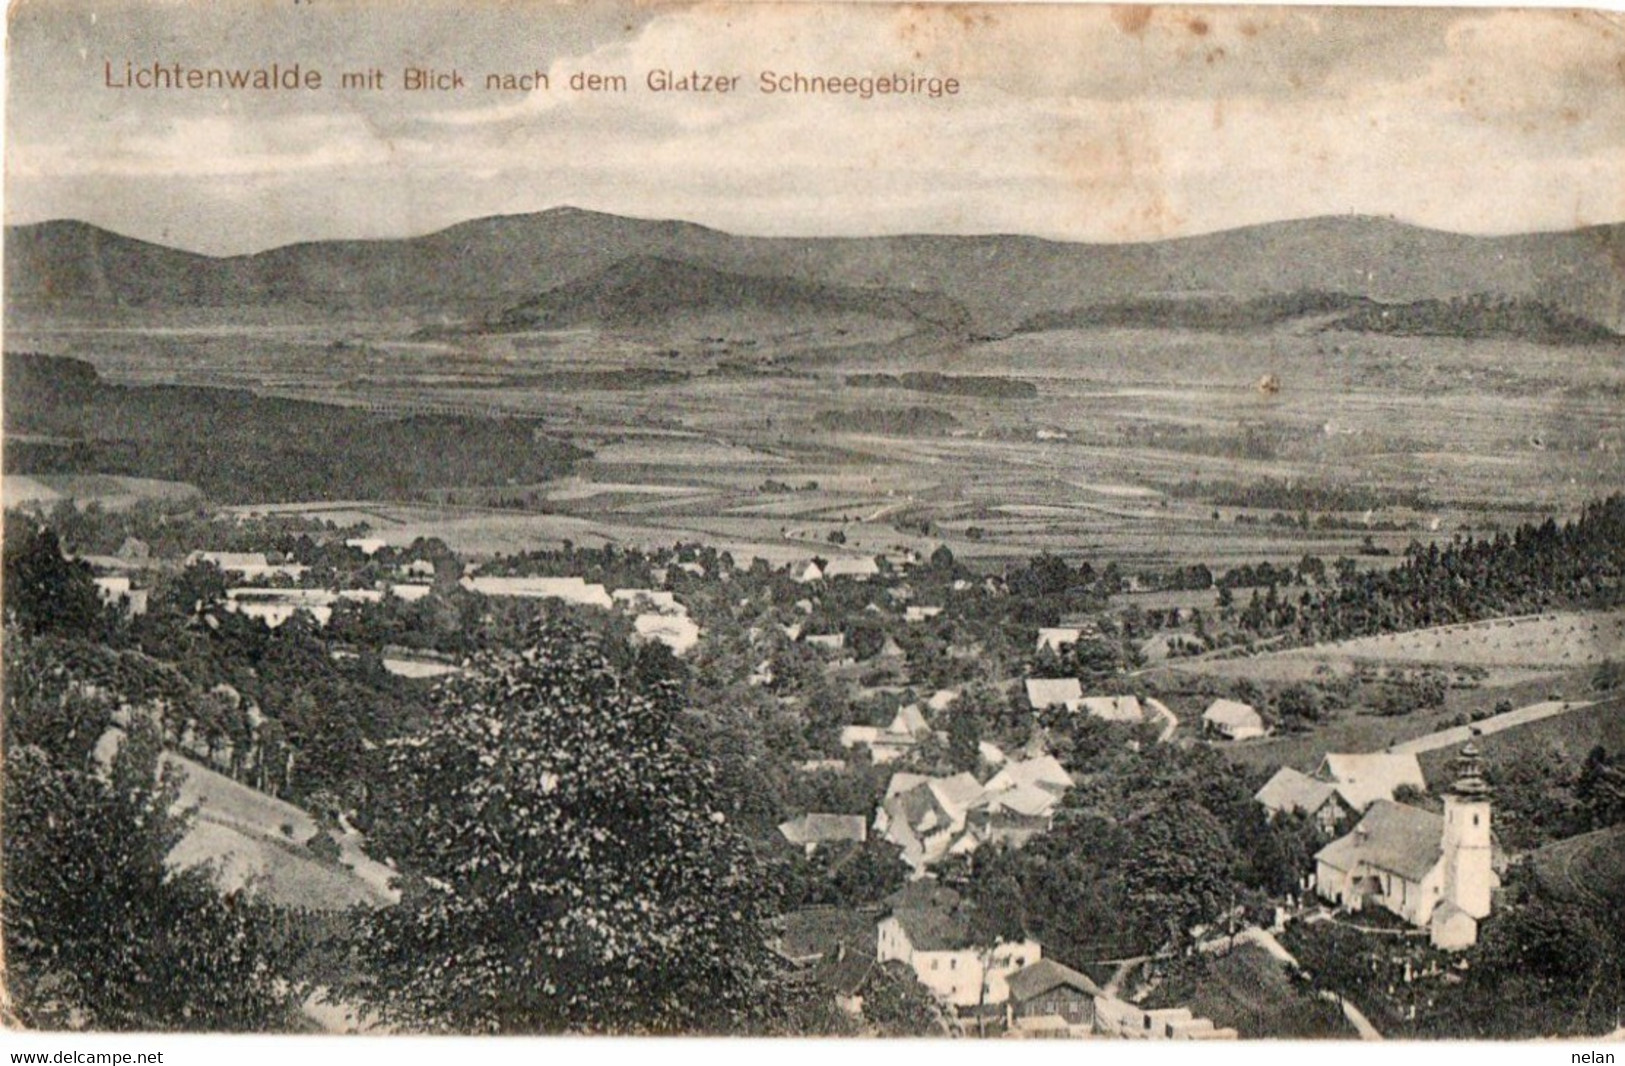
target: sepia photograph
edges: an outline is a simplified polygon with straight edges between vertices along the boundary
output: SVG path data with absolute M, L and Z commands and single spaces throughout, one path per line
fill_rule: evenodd
M 66 1049 L 103 1034 L 352 1035 L 317 1058 L 438 1035 L 621 1037 L 835 1038 L 969 1040 L 1097 1042 L 1568 1041 L 1602 1064 L 1625 1035 L 1625 14 L 1561 9 L 593 0 L 19 0 L 8 8 L 5 84 L 0 1028 Z

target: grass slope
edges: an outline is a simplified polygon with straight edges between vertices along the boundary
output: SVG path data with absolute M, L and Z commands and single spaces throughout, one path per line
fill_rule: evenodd
M 169 863 L 181 869 L 212 862 L 218 884 L 227 891 L 248 886 L 250 892 L 275 905 L 321 911 L 340 911 L 356 905 L 379 907 L 395 901 L 388 884 L 393 871 L 363 855 L 356 837 L 342 839 L 340 863 L 322 861 L 304 843 L 319 830 L 315 820 L 304 810 L 241 784 L 182 756 L 166 753 L 165 762 L 186 772 L 179 803 L 197 809 L 192 829 L 169 856 Z

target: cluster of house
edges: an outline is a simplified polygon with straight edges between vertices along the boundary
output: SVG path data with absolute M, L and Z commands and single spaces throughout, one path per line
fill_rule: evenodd
M 1325 901 L 1356 913 L 1371 907 L 1380 908 L 1427 932 L 1434 947 L 1456 951 L 1476 944 L 1479 922 L 1490 913 L 1492 893 L 1499 884 L 1491 830 L 1491 805 L 1476 746 L 1468 742 L 1454 763 L 1454 781 L 1443 795 L 1441 814 L 1396 801 L 1395 794 L 1403 787 L 1425 792 L 1426 782 L 1414 753 L 1327 754 L 1313 775 L 1282 767 L 1254 796 L 1272 814 L 1291 811 L 1306 816 L 1323 833 L 1329 836 L 1357 817 L 1352 829 L 1330 841 L 1316 853 L 1311 887 Z
M 863 748 L 868 751 L 871 761 L 877 765 L 890 763 L 908 754 L 921 742 L 935 734 L 919 704 L 910 704 L 899 708 L 891 723 L 884 727 L 861 725 L 850 725 L 842 728 L 839 738 L 842 747 L 849 750 Z M 924 705 L 934 713 L 943 711 L 958 698 L 958 691 L 945 689 L 937 691 Z
M 1007 761 L 984 783 L 968 772 L 938 777 L 900 771 L 892 776 L 874 820 L 875 831 L 901 849 L 901 857 L 918 878 L 931 867 L 949 857 L 972 853 L 984 844 L 1004 844 L 1019 848 L 1034 836 L 1048 831 L 1063 796 L 1074 785 L 1071 777 L 1054 757 L 1042 754 Z
M 1193 1018 L 1188 1010 L 1146 1010 L 1118 998 L 1085 974 L 1044 956 L 1042 945 L 1034 939 L 978 941 L 970 909 L 955 891 L 928 879 L 916 881 L 889 897 L 875 914 L 836 908 L 811 908 L 786 915 L 778 950 L 792 961 L 810 968 L 845 1010 L 862 1012 L 862 992 L 875 966 L 891 963 L 904 964 L 954 1022 L 992 1026 L 1013 1037 L 1070 1037 L 1100 1035 L 1145 1039 L 1235 1039 L 1235 1030 L 1216 1028 L 1209 1020 Z
M 1160 739 L 1165 741 L 1171 738 L 1178 725 L 1178 719 L 1167 706 L 1155 698 L 1142 699 L 1132 695 L 1084 696 L 1080 680 L 1074 677 L 1060 678 L 1030 678 L 1025 681 L 1026 696 L 1033 711 L 1063 709 L 1072 713 L 1084 714 L 1112 723 L 1136 725 L 1156 720 L 1162 723 Z
M 968 854 L 987 842 L 1018 846 L 1051 827 L 1055 810 L 1074 781 L 1058 761 L 1036 748 L 1013 759 L 992 743 L 979 744 L 980 759 L 997 770 L 984 782 L 968 771 L 941 777 L 904 771 L 893 774 L 873 820 L 874 831 L 901 849 L 901 858 L 918 877 L 947 857 Z M 847 726 L 840 737 L 845 748 L 865 747 L 876 764 L 890 763 L 912 751 L 919 743 L 936 734 L 917 703 L 900 707 L 889 726 Z M 810 813 L 778 827 L 787 840 L 809 847 L 866 839 L 852 828 L 857 816 Z M 936 712 L 948 707 L 958 695 L 953 690 L 941 690 L 926 705 Z

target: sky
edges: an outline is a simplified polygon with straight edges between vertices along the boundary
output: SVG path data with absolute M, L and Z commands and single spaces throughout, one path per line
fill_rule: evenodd
M 9 20 L 5 219 L 8 225 L 71 217 L 192 251 L 233 255 L 302 240 L 409 236 L 475 217 L 568 205 L 648 218 L 681 218 L 737 233 L 779 235 L 1008 232 L 1099 243 L 1159 239 L 1289 218 L 1357 212 L 1470 234 L 1552 230 L 1625 219 L 1625 15 L 1552 10 L 713 3 L 559 3 L 542 0 L 16 0 Z M 232 68 L 295 63 L 324 75 L 319 92 L 114 89 L 126 64 Z M 759 72 L 954 77 L 961 92 L 941 98 L 762 95 Z M 648 70 L 740 75 L 735 93 L 651 93 L 644 88 Z M 406 66 L 459 71 L 467 89 L 404 92 Z M 486 92 L 486 73 L 548 73 L 548 92 Z M 565 87 L 576 71 L 626 75 L 627 93 L 582 94 Z M 383 69 L 385 89 L 339 89 L 341 72 Z

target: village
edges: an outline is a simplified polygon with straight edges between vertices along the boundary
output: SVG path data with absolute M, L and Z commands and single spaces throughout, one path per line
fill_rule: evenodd
M 1166 609 L 1151 623 L 1130 592 L 1138 578 L 1042 558 L 997 575 L 903 548 L 873 558 L 836 554 L 773 569 L 689 543 L 660 552 L 566 547 L 474 561 L 433 542 L 394 544 L 368 530 L 287 518 L 66 515 L 64 541 L 42 532 L 36 547 L 94 586 L 120 665 L 74 683 L 108 714 L 94 757 L 109 768 L 134 719 L 159 720 L 170 762 L 189 775 L 198 819 L 169 862 L 210 869 L 221 888 L 316 914 L 395 906 L 401 897 L 391 858 L 369 854 L 366 827 L 378 824 L 372 757 L 429 716 L 485 650 L 511 645 L 536 617 L 582 626 L 642 672 L 683 680 L 685 742 L 704 752 L 734 795 L 728 815 L 778 886 L 761 934 L 802 994 L 828 1002 L 851 1031 L 922 1035 L 1203 1040 L 1312 1035 L 1374 1039 L 1428 1032 L 1429 1010 L 1470 987 L 1483 931 L 1549 850 L 1581 835 L 1529 823 L 1529 790 L 1551 785 L 1517 777 L 1515 737 L 1564 723 L 1583 737 L 1618 738 L 1625 708 L 1611 692 L 1617 641 L 1600 640 L 1594 661 L 1502 695 L 1471 669 L 1360 663 L 1282 685 L 1248 678 L 1246 650 L 1224 642 L 1245 623 L 1221 578 L 1212 608 Z M 339 1029 L 360 1024 L 342 1001 L 315 996 L 304 1005 L 308 1024 Z M 1405 724 L 1380 744 L 1332 745 L 1353 723 Z M 1619 810 L 1601 799 L 1580 830 L 1607 835 Z M 1599 744 L 1590 759 L 1617 788 L 1620 753 Z M 1620 615 L 1583 615 L 1599 632 L 1616 633 Z M 378 702 L 374 712 L 343 715 L 357 700 Z M 1423 694 L 1395 713 L 1395 692 Z M 1212 655 L 1225 673 L 1193 671 Z M 209 648 L 201 659 L 162 649 Z

